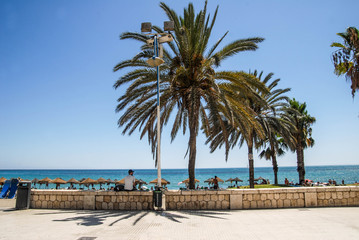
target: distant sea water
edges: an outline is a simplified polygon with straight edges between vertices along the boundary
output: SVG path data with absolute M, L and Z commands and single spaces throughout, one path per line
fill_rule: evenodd
M 68 170 L 19 170 L 14 169 L 12 170 L 0 170 L 0 177 L 4 177 L 8 179 L 18 177 L 31 180 L 35 178 L 42 179 L 46 177 L 53 179 L 59 177 L 65 180 L 72 178 L 79 180 L 83 178 L 91 178 L 96 180 L 101 177 L 107 179 L 115 179 L 120 180 L 126 176 L 128 170 L 115 169 L 97 170 L 93 169 L 89 170 L 82 170 L 78 169 Z M 348 184 L 359 182 L 359 165 L 340 165 L 336 166 L 306 166 L 306 179 L 310 179 L 316 182 L 328 182 L 329 179 L 336 180 L 339 185 L 343 179 L 347 185 Z M 248 181 L 249 177 L 248 168 L 198 168 L 196 171 L 196 177 L 200 182 L 196 185 L 205 186 L 209 186 L 204 181 L 215 176 L 215 175 L 224 180 L 237 177 L 243 180 L 239 185 L 248 185 Z M 162 177 L 170 182 L 167 189 L 178 189 L 186 186 L 179 183 L 188 178 L 188 174 L 187 169 L 162 169 Z M 296 183 L 298 182 L 298 174 L 295 167 L 279 167 L 278 178 L 279 184 L 283 184 L 285 178 Z M 142 179 L 148 183 L 157 178 L 157 169 L 134 169 L 134 176 L 138 179 Z M 270 183 L 274 183 L 274 177 L 272 167 L 259 167 L 255 169 L 255 178 L 262 177 L 270 180 Z M 230 185 L 230 181 L 224 183 L 220 183 L 220 187 L 225 188 Z M 55 185 L 50 184 L 48 188 L 54 188 Z M 44 184 L 40 187 L 37 185 L 38 188 L 45 188 Z M 69 185 L 61 185 L 61 187 L 66 187 Z M 99 189 L 99 184 L 94 186 Z M 149 184 L 148 187 L 154 186 Z

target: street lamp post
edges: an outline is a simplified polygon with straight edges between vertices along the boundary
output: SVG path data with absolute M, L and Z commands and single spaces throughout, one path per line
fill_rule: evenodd
M 147 40 L 147 44 L 152 45 L 153 43 L 154 49 L 154 56 L 146 61 L 152 67 L 156 67 L 157 75 L 157 181 L 158 179 L 157 185 L 159 189 L 161 186 L 161 156 L 160 152 L 161 140 L 161 136 L 160 113 L 160 74 L 159 67 L 164 61 L 159 54 L 159 51 L 162 47 L 161 43 L 169 42 L 173 40 L 172 36 L 169 32 L 174 29 L 174 23 L 171 21 L 165 21 L 164 24 L 164 30 L 169 33 L 156 33 L 152 34 L 151 32 L 152 28 L 152 24 L 148 22 L 141 24 L 141 32 L 146 32 L 154 38 Z

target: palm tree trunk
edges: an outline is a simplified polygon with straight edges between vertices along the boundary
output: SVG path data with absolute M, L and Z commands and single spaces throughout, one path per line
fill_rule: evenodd
M 305 178 L 304 158 L 304 154 L 303 147 L 300 145 L 302 144 L 298 144 L 296 148 L 297 158 L 297 169 L 299 176 L 299 184 L 302 184 L 304 182 Z
M 277 185 L 278 183 L 278 166 L 277 162 L 276 157 L 275 155 L 272 155 L 272 161 L 274 176 L 274 184 Z
M 199 104 L 199 99 L 193 98 L 193 101 L 189 110 L 190 114 L 189 115 L 189 129 L 190 133 L 189 144 L 189 160 L 188 164 L 189 182 L 189 189 L 195 189 L 195 172 L 196 152 L 196 141 L 198 130 L 197 132 L 198 126 L 199 114 L 199 110 L 197 106 L 197 101 Z
M 274 148 L 272 147 L 271 146 L 272 157 L 271 155 L 272 159 L 272 163 L 274 175 L 274 184 L 277 185 L 278 185 L 278 164 L 276 158 L 276 153 Z
M 195 128 L 196 127 L 190 127 L 190 131 L 189 148 L 189 161 L 188 165 L 189 183 L 189 189 L 195 189 L 195 170 L 196 152 L 196 140 L 197 132 Z
M 248 151 L 249 169 L 249 178 L 250 188 L 254 188 L 254 168 L 253 151 L 253 139 L 251 136 L 247 144 L 248 146 Z

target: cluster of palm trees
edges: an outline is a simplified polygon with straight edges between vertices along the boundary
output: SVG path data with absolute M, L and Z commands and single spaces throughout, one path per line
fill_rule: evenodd
M 299 177 L 299 182 L 304 181 L 304 158 L 303 149 L 314 144 L 311 134 L 311 126 L 316 120 L 308 114 L 305 103 L 300 103 L 294 99 L 289 99 L 285 94 L 291 90 L 278 88 L 279 79 L 273 80 L 273 73 L 264 76 L 263 72 L 253 72 L 216 70 L 227 58 L 244 51 L 254 51 L 264 39 L 259 37 L 249 38 L 236 40 L 220 48 L 222 42 L 229 32 L 227 32 L 212 46 L 208 46 L 209 39 L 217 16 L 218 6 L 212 18 L 207 13 L 207 1 L 202 10 L 196 14 L 191 3 L 184 10 L 183 16 L 179 16 L 163 2 L 159 4 L 170 20 L 174 22 L 173 41 L 163 50 L 163 57 L 164 63 L 161 67 L 160 103 L 161 101 L 160 118 L 161 129 L 172 121 L 171 140 L 174 140 L 179 130 L 184 134 L 189 131 L 188 149 L 189 157 L 188 165 L 189 185 L 191 189 L 195 189 L 195 170 L 197 139 L 199 132 L 204 132 L 212 152 L 223 145 L 226 150 L 226 161 L 230 150 L 235 146 L 242 146 L 244 141 L 248 147 L 248 154 L 250 178 L 250 187 L 254 187 L 253 149 L 261 151 L 260 156 L 272 160 L 276 185 L 278 168 L 276 157 L 284 153 L 284 150 L 289 149 L 297 153 L 297 161 Z M 116 111 L 122 113 L 117 125 L 123 128 L 123 134 L 131 134 L 139 128 L 141 140 L 146 134 L 154 156 L 156 155 L 157 134 L 156 129 L 156 81 L 157 77 L 156 70 L 147 65 L 146 60 L 154 55 L 153 49 L 145 43 L 149 36 L 132 32 L 126 32 L 121 35 L 121 39 L 133 39 L 143 43 L 140 53 L 129 59 L 121 62 L 114 67 L 114 72 L 123 69 L 134 68 L 119 78 L 114 85 L 115 89 L 120 88 L 127 89 L 118 100 Z M 161 28 L 154 26 L 153 30 L 157 32 L 163 32 Z

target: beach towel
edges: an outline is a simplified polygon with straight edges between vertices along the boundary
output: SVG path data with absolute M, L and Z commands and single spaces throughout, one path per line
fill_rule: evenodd
M 5 198 L 7 196 L 9 189 L 11 181 L 10 180 L 6 180 L 3 187 L 1 192 L 0 195 L 0 199 Z
M 7 197 L 8 199 L 12 199 L 14 197 L 18 187 L 19 180 L 17 179 L 11 179 L 10 189 L 9 193 Z

